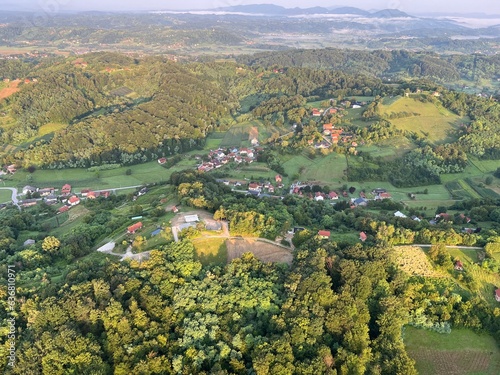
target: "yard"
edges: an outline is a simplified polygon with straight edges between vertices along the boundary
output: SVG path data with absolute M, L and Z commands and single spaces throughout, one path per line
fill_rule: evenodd
M 448 335 L 411 327 L 405 327 L 404 340 L 408 353 L 416 362 L 416 367 L 420 375 L 496 375 L 500 373 L 500 351 L 493 337 L 476 333 L 471 330 L 454 330 Z

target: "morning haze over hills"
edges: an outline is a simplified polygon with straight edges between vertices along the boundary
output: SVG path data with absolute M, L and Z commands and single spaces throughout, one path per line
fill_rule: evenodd
M 149 0 L 21 0 L 13 3 L 1 2 L 0 23 L 0 292 L 0 373 L 9 375 L 44 374 L 143 375 L 499 375 L 500 366 L 500 21 L 491 13 L 500 6 L 491 0 L 477 2 L 492 10 L 489 15 L 433 14 L 387 9 L 388 0 L 357 0 L 356 7 L 330 6 L 319 0 L 303 8 L 293 5 L 244 5 L 245 0 L 222 0 L 170 2 Z M 419 0 L 402 9 L 442 10 L 437 1 Z M 452 7 L 458 12 L 481 7 L 457 0 Z

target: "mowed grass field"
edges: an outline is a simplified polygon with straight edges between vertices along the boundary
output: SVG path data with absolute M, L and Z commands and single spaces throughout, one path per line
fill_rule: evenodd
M 405 118 L 393 119 L 390 120 L 397 128 L 408 131 L 415 132 L 419 135 L 424 135 L 432 142 L 437 143 L 441 143 L 453 140 L 454 137 L 453 132 L 464 122 L 468 122 L 468 119 L 464 119 L 444 108 L 429 102 L 424 103 L 414 98 L 410 97 L 408 98 L 399 98 L 391 104 L 381 106 L 381 113 L 387 115 L 404 112 L 413 113 L 418 113 L 420 116 L 413 116 Z
M 194 246 L 196 251 L 196 259 L 200 261 L 204 266 L 209 265 L 225 265 L 227 262 L 228 253 L 225 238 L 205 238 L 198 238 L 191 240 Z
M 500 351 L 493 337 L 476 333 L 471 330 L 454 330 L 448 335 L 411 327 L 405 327 L 404 342 L 409 355 L 416 361 L 416 367 L 420 375 L 498 375 L 500 371 Z
M 313 159 L 308 158 L 302 154 L 297 155 L 292 157 L 283 163 L 283 166 L 288 175 L 291 176 L 299 173 L 301 181 L 313 181 L 320 184 L 333 185 L 341 184 L 344 176 L 344 172 L 347 168 L 346 156 L 333 153 L 326 156 L 318 156 Z

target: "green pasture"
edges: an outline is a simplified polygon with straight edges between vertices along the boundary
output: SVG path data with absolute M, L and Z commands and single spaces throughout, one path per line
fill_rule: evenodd
M 453 330 L 449 335 L 411 327 L 405 327 L 404 340 L 407 351 L 412 358 L 416 360 L 416 367 L 419 374 L 426 375 L 450 374 L 457 375 L 497 375 L 500 371 L 500 351 L 493 337 L 485 334 L 480 334 L 471 330 L 459 329 Z
M 358 151 L 367 152 L 374 158 L 379 157 L 390 159 L 403 156 L 407 152 L 417 147 L 417 146 L 407 138 L 402 136 L 381 141 L 375 144 L 368 145 L 364 145 L 357 147 Z
M 33 185 L 39 187 L 53 187 L 60 189 L 64 184 L 69 183 L 77 193 L 84 188 L 99 190 L 118 188 L 130 186 L 134 186 L 163 181 L 167 181 L 173 172 L 196 167 L 196 160 L 187 157 L 171 168 L 167 169 L 161 166 L 155 161 L 137 165 L 129 166 L 124 166 L 116 169 L 92 172 L 82 168 L 54 170 L 37 170 L 31 174 L 26 171 L 21 170 L 15 173 L 10 179 L 5 181 L 5 186 L 8 186 L 21 188 L 26 185 Z M 133 172 L 129 175 L 125 174 L 129 168 Z
M 464 122 L 468 122 L 468 119 L 464 119 L 444 108 L 429 102 L 424 103 L 414 98 L 410 97 L 408 98 L 401 98 L 388 105 L 381 105 L 381 113 L 387 115 L 394 113 L 408 112 L 409 113 L 418 113 L 420 116 L 415 116 L 390 120 L 393 125 L 400 129 L 417 133 L 419 135 L 425 135 L 431 142 L 440 143 L 451 141 L 455 139 L 454 131 Z
M 292 157 L 283 163 L 285 170 L 289 176 L 296 174 L 300 175 L 299 179 L 303 181 L 315 181 L 321 184 L 325 184 L 329 185 L 342 183 L 342 179 L 344 176 L 344 171 L 347 167 L 345 156 L 333 153 L 326 156 L 318 156 L 313 159 L 308 158 L 302 154 L 297 155 Z

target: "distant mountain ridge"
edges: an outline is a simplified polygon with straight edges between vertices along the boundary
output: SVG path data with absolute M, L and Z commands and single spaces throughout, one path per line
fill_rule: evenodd
M 327 8 L 318 6 L 307 8 L 285 8 L 285 7 L 272 4 L 253 4 L 251 5 L 240 5 L 225 7 L 220 7 L 212 10 L 223 12 L 228 12 L 254 14 L 273 16 L 283 16 L 306 15 L 318 14 L 347 15 L 354 15 L 375 18 L 414 18 L 411 16 L 406 13 L 396 9 L 386 9 L 372 13 L 368 11 L 354 7 L 345 7 Z

